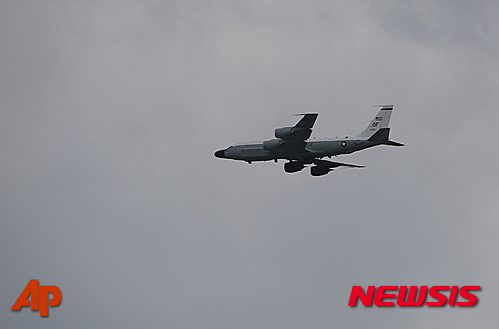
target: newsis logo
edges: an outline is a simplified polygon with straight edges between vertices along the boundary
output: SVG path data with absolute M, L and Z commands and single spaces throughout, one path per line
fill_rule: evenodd
M 49 306 L 52 307 L 57 306 L 60 304 L 62 297 L 60 289 L 56 286 L 52 285 L 39 285 L 39 280 L 32 279 L 34 280 L 30 280 L 10 310 L 18 311 L 24 306 L 31 306 L 31 311 L 40 311 L 40 316 L 44 317 L 48 317 L 48 312 Z M 54 296 L 49 299 L 49 293 L 50 293 Z
M 379 286 L 376 290 L 376 286 L 368 286 L 367 292 L 364 292 L 361 286 L 353 286 L 348 303 L 349 306 L 356 306 L 358 299 L 365 306 L 371 306 L 373 302 L 378 306 L 394 306 L 395 302 L 399 306 L 420 306 L 424 305 L 431 306 L 445 306 L 447 303 L 452 306 L 456 305 L 461 306 L 473 306 L 477 304 L 478 298 L 469 290 L 480 290 L 481 286 L 463 286 L 460 288 L 457 286 L 433 286 L 428 289 L 428 286 L 421 286 L 418 294 L 418 286 L 410 286 L 409 290 L 407 286 Z M 426 302 L 427 294 L 428 294 L 436 300 Z M 457 301 L 459 296 L 461 301 Z M 386 292 L 391 291 L 391 293 Z

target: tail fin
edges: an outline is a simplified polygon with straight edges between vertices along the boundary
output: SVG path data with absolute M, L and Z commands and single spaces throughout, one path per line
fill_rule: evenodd
M 383 128 L 388 128 L 388 126 L 393 108 L 393 105 L 381 105 L 381 109 L 366 128 L 358 137 L 363 138 L 370 138 Z M 386 135 L 385 139 L 388 139 L 388 134 L 384 133 L 383 135 L 387 134 Z
M 371 122 L 367 128 L 358 136 L 363 137 L 372 142 L 377 142 L 384 145 L 395 146 L 405 146 L 403 144 L 389 140 L 390 129 L 388 126 L 391 115 L 393 109 L 393 105 L 382 105 L 380 110 L 373 120 Z

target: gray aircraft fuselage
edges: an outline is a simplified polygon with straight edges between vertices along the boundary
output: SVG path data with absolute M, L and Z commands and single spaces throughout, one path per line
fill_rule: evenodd
M 245 161 L 249 163 L 256 161 L 264 161 L 284 159 L 290 161 L 284 164 L 284 171 L 290 173 L 301 171 L 307 165 L 313 164 L 311 171 L 312 176 L 322 176 L 340 166 L 360 168 L 364 166 L 321 160 L 324 157 L 329 157 L 351 153 L 379 145 L 404 146 L 402 144 L 389 140 L 390 129 L 388 126 L 393 108 L 393 105 L 384 105 L 363 132 L 352 140 L 347 137 L 340 139 L 330 139 L 326 138 L 321 140 L 310 139 L 312 128 L 318 115 L 314 113 L 303 114 L 303 118 L 294 126 L 275 129 L 275 138 L 261 142 L 240 143 L 215 152 L 215 157 Z
M 329 157 L 344 154 L 348 154 L 378 145 L 385 144 L 383 141 L 371 141 L 358 139 L 354 140 L 350 139 L 325 139 L 323 140 L 317 140 L 307 141 L 304 151 L 280 152 L 280 150 L 265 150 L 263 146 L 263 142 L 253 142 L 243 143 L 228 147 L 227 149 L 218 151 L 215 154 L 216 157 L 250 162 L 255 161 L 265 161 L 282 159 L 304 161 L 311 157 L 318 158 Z

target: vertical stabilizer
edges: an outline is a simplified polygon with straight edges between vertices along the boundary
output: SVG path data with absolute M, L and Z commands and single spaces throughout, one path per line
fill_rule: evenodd
M 391 115 L 393 109 L 393 105 L 380 105 L 381 108 L 377 115 L 376 115 L 366 128 L 358 137 L 363 138 L 369 138 L 379 131 L 380 129 L 384 128 L 388 128 L 389 123 Z

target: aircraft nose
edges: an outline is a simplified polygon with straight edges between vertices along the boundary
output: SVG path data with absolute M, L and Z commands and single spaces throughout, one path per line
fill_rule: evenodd
M 218 150 L 220 151 L 216 151 L 214 154 L 215 157 L 220 158 L 225 158 L 225 150 Z

